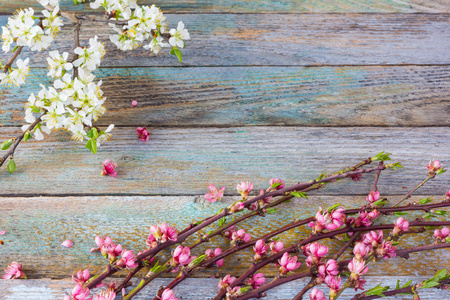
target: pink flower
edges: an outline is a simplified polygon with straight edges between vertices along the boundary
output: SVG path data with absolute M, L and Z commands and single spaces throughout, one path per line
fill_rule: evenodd
M 328 247 L 324 246 L 317 242 L 313 243 L 311 243 L 306 245 L 303 249 L 303 252 L 306 257 L 307 255 L 306 263 L 309 268 L 313 265 L 318 265 L 320 261 L 320 259 L 326 255 L 328 251 Z
M 450 201 L 450 190 L 448 190 L 445 195 L 445 199 L 446 201 Z
M 150 133 L 148 132 L 146 127 L 137 127 L 136 130 L 136 132 L 138 136 L 139 140 L 144 141 L 148 141 L 149 139 L 149 135 Z
M 284 243 L 280 241 L 274 241 L 270 243 L 270 246 L 269 246 L 273 254 L 280 252 L 284 247 Z
M 232 213 L 233 213 L 243 210 L 245 208 L 245 204 L 242 202 L 236 202 L 235 204 L 231 206 L 230 211 Z
M 436 240 L 441 241 L 445 240 L 450 234 L 450 229 L 446 227 L 443 227 L 442 230 L 437 229 L 435 230 L 433 235 Z
M 70 240 L 65 240 L 61 245 L 65 247 L 69 248 L 73 246 L 73 242 Z
M 253 289 L 256 289 L 260 287 L 266 283 L 266 279 L 263 273 L 258 273 L 254 275 L 249 279 L 247 280 L 247 284 L 252 286 Z
M 270 197 L 263 198 L 262 201 L 260 201 L 263 207 L 266 204 L 270 203 L 270 198 L 271 200 L 272 196 L 268 196 Z M 263 195 L 267 192 L 263 189 L 261 189 L 259 193 L 259 196 Z
M 233 232 L 231 237 L 232 243 L 239 243 L 246 242 L 250 241 L 251 237 L 251 235 L 247 233 L 246 233 L 244 229 L 240 229 L 234 232 Z
M 379 200 L 380 198 L 380 192 L 378 191 L 371 191 L 367 197 L 366 200 L 371 204 Z
M 290 257 L 288 253 L 284 253 L 280 260 L 278 260 L 278 262 L 280 266 L 280 270 L 279 270 L 281 275 L 285 275 L 289 272 L 295 270 L 299 268 L 301 264 L 300 262 L 297 262 L 298 258 L 297 256 Z
M 325 278 L 328 276 L 334 276 L 339 274 L 339 268 L 337 263 L 336 260 L 332 259 L 329 259 L 326 263 L 319 266 L 319 274 L 324 275 L 326 275 L 322 277 Z
M 222 252 L 221 248 L 216 248 L 215 250 L 211 249 L 207 249 L 205 252 L 206 256 L 210 259 L 215 257 L 221 254 Z M 224 260 L 222 259 L 215 261 L 216 266 L 219 267 L 223 266 L 224 262 Z
M 163 223 L 157 226 L 152 225 L 150 228 L 150 232 L 154 235 L 155 239 L 160 242 L 163 243 L 169 240 L 174 241 L 178 240 L 177 239 L 177 232 L 175 227 L 171 227 L 165 223 Z
M 235 225 L 231 225 L 233 226 L 230 226 L 227 230 L 223 232 L 223 234 L 226 238 L 231 239 L 232 237 L 232 235 L 235 231 Z
M 409 222 L 405 219 L 403 217 L 399 217 L 394 223 L 395 226 L 392 233 L 394 236 L 406 231 L 409 230 Z
M 101 253 L 104 255 L 106 253 L 111 262 L 115 260 L 117 256 L 121 255 L 123 249 L 120 243 L 116 245 L 115 243 L 111 242 L 112 243 L 107 245 L 105 244 L 103 245 L 101 249 Z
M 233 284 L 236 279 L 237 278 L 228 274 L 222 279 L 220 279 L 218 286 L 219 289 L 225 288 Z
M 228 287 L 227 288 L 226 299 L 234 299 L 241 295 L 242 295 L 241 288 L 240 286 L 236 286 L 232 288 Z
M 326 300 L 324 293 L 316 288 L 314 288 L 309 295 L 310 300 Z
M 326 284 L 330 289 L 329 293 L 330 299 L 334 299 L 339 291 L 340 289 L 341 281 L 341 277 L 335 276 L 328 276 L 325 278 L 325 282 Z
M 89 296 L 90 290 L 87 288 L 83 288 L 81 284 L 78 283 L 74 288 L 72 291 L 72 299 L 81 300 L 89 300 L 93 298 L 94 297 L 86 298 Z
M 371 251 L 371 247 L 368 246 L 362 242 L 358 243 L 354 246 L 353 252 L 356 258 L 357 259 L 361 261 L 362 260 L 363 260 L 366 255 Z
M 348 265 L 348 268 L 350 271 L 351 272 L 350 279 L 354 281 L 358 280 L 359 276 L 363 275 L 368 271 L 368 267 L 365 263 L 365 261 L 360 261 L 355 258 L 353 258 Z
M 253 185 L 251 182 L 247 182 L 241 181 L 241 183 L 237 185 L 237 189 L 240 193 L 243 199 L 247 199 L 250 191 L 253 189 Z
M 91 253 L 95 251 L 101 251 L 101 250 L 103 246 L 107 246 L 113 243 L 111 238 L 107 236 L 104 237 L 104 239 L 100 236 L 96 236 L 95 238 L 95 242 L 97 246 L 97 248 L 93 248 L 90 250 L 90 254 Z
M 362 279 L 362 277 L 360 277 L 353 283 L 353 286 L 355 289 L 356 292 L 358 289 L 364 290 L 365 288 L 366 280 Z
M 26 275 L 25 274 L 22 270 L 22 265 L 14 261 L 9 265 L 8 265 L 6 269 L 5 270 L 5 274 L 1 277 L 4 279 L 18 279 L 22 278 L 26 279 Z
M 109 159 L 108 159 L 103 162 L 104 169 L 101 173 L 101 175 L 108 175 L 112 177 L 116 177 L 117 173 L 117 171 L 115 171 L 117 165 L 112 161 Z
M 381 230 L 377 230 L 379 231 L 371 231 L 363 235 L 363 243 L 367 245 L 371 245 L 372 247 L 376 247 L 382 243 L 383 237 L 383 231 Z
M 204 197 L 207 201 L 212 202 L 220 201 L 223 196 L 223 191 L 224 193 L 225 186 L 224 186 L 220 189 L 218 189 L 214 184 L 210 184 L 212 185 L 209 185 L 209 193 L 205 194 Z
M 171 264 L 174 268 L 175 267 L 179 265 L 185 266 L 189 264 L 194 258 L 190 256 L 190 248 L 186 246 L 187 247 L 184 247 L 180 245 L 174 250 L 172 254 Z
M 439 160 L 434 160 L 436 161 L 430 160 L 430 163 L 426 165 L 427 168 L 429 173 L 436 173 L 439 169 L 443 168 L 442 167 L 440 163 Z
M 269 181 L 270 186 L 269 189 L 271 191 L 282 189 L 283 189 L 285 185 L 285 182 L 278 178 L 274 178 Z
M 79 270 L 77 273 L 76 278 L 75 277 L 75 273 L 72 274 L 72 280 L 76 283 L 78 283 L 82 285 L 89 280 L 90 276 L 90 273 L 88 269 L 86 269 L 83 271 Z
M 114 300 L 116 296 L 113 289 L 109 289 L 105 291 L 103 291 L 98 295 L 93 299 L 95 300 Z
M 326 229 L 332 231 L 337 229 L 342 226 L 345 222 L 346 217 L 343 211 L 346 211 L 342 208 L 339 208 L 330 213 L 328 212 L 323 213 L 321 207 L 316 214 L 316 222 L 311 222 L 307 225 L 312 228 L 315 233 L 321 232 Z
M 383 241 L 380 247 L 376 250 L 378 256 L 382 256 L 385 259 L 391 258 L 396 256 L 396 253 L 397 247 L 393 246 L 391 241 L 385 242 L 387 241 Z
M 137 100 L 133 100 L 132 102 L 132 106 L 135 107 L 137 105 L 138 101 Z
M 255 252 L 254 260 L 257 261 L 261 259 L 265 254 L 267 251 L 269 247 L 269 245 L 265 245 L 265 241 L 263 240 L 258 240 L 253 248 Z
M 136 263 L 136 256 L 134 255 L 132 250 L 128 250 L 124 249 L 121 254 L 121 256 L 120 260 L 117 261 L 116 266 L 120 268 L 125 268 L 125 267 L 130 269 L 135 268 L 138 266 L 138 263 Z
M 367 227 L 371 225 L 372 225 L 372 220 L 378 217 L 381 214 L 376 210 L 374 210 L 369 213 L 365 212 L 367 211 L 359 212 L 358 215 L 355 221 L 354 222 L 354 226 L 357 227 Z
M 165 289 L 162 294 L 161 296 L 161 300 L 177 300 L 179 299 L 175 297 L 175 292 L 174 294 L 173 290 L 169 289 Z
M 146 241 L 146 243 L 149 247 L 150 249 L 156 247 L 158 244 L 153 234 L 154 233 L 150 233 Z

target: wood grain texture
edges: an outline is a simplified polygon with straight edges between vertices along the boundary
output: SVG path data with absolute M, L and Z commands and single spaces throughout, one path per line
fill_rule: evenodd
M 0 298 L 7 300 L 60 300 L 73 289 L 74 283 L 69 280 L 50 280 L 42 279 L 40 280 L 14 280 L 12 281 L 0 280 Z M 175 288 L 176 296 L 183 300 L 204 300 L 211 299 L 217 294 L 217 285 L 218 279 L 210 278 L 190 278 L 183 284 Z M 306 280 L 300 279 L 268 291 L 268 295 L 266 299 L 291 300 L 302 287 L 308 283 Z M 389 286 L 394 289 L 398 278 L 403 284 L 412 279 L 414 283 L 428 279 L 427 277 L 419 276 L 390 276 L 386 277 L 378 276 L 364 276 L 367 281 L 367 286 L 371 288 L 380 283 L 384 286 Z M 167 279 L 157 279 L 146 287 L 137 295 L 132 299 L 141 300 L 148 299 L 154 296 L 158 290 L 160 286 L 164 286 L 171 282 Z M 420 292 L 420 299 L 425 300 L 448 299 L 449 295 L 448 291 L 433 289 L 427 289 Z M 410 300 L 412 295 L 400 295 L 396 297 L 387 297 L 382 299 L 389 300 Z M 348 299 L 355 294 L 354 289 L 346 289 L 342 295 L 342 299 Z M 318 288 L 327 293 L 327 289 L 322 286 Z M 95 292 L 99 290 L 92 290 Z
M 96 35 L 105 43 L 107 51 L 102 66 L 140 67 L 149 66 L 219 66 L 277 65 L 281 66 L 335 65 L 436 64 L 450 64 L 450 56 L 448 52 L 450 45 L 450 23 L 448 14 L 334 14 L 288 15 L 272 14 L 268 15 L 250 14 L 180 14 L 167 16 L 171 24 L 176 24 L 182 19 L 191 34 L 191 38 L 183 52 L 183 65 L 174 56 L 169 54 L 157 56 L 142 48 L 132 51 L 124 52 L 117 49 L 109 40 L 109 35 L 115 33 L 103 23 L 86 23 L 81 32 L 81 45 L 87 45 L 88 39 Z M 70 25 L 66 25 L 50 48 L 69 52 L 73 47 L 73 36 Z M 46 66 L 47 51 L 30 53 L 26 48 L 22 57 L 30 56 L 31 66 Z M 2 16 L 0 24 L 5 24 L 8 16 Z M 2 54 L 0 59 L 10 57 Z
M 382 151 L 393 152 L 392 160 L 401 161 L 405 168 L 398 171 L 389 170 L 383 177 L 380 188 L 388 194 L 401 194 L 422 180 L 426 175 L 425 164 L 434 156 L 440 159 L 445 167 L 450 162 L 449 141 L 450 127 L 408 128 L 305 128 L 283 127 L 189 128 L 154 128 L 148 142 L 139 141 L 133 128 L 116 128 L 113 132 L 113 139 L 102 146 L 97 155 L 93 155 L 81 143 L 73 142 L 66 132 L 55 133 L 41 142 L 31 141 L 20 145 L 15 156 L 17 170 L 11 175 L 4 169 L 0 170 L 1 195 L 86 194 L 203 195 L 210 183 L 225 185 L 227 194 L 237 194 L 234 188 L 239 180 L 253 180 L 256 189 L 265 188 L 270 178 L 277 177 L 284 179 L 288 184 L 315 179 L 321 172 L 333 172 L 357 163 Z M 322 193 L 333 194 L 366 194 L 371 187 L 373 175 L 366 175 L 366 179 L 354 184 L 349 181 L 336 185 L 331 185 Z M 439 195 L 445 193 L 449 176 L 447 172 L 423 188 L 425 192 Z M 118 176 L 114 178 L 100 176 L 103 161 L 108 158 L 118 162 Z M 16 135 L 20 128 L 0 128 L 0 141 Z
M 119 126 L 231 126 L 264 125 L 327 126 L 450 126 L 450 80 L 450 66 L 388 66 L 384 67 L 325 67 L 315 68 L 293 67 L 247 67 L 181 68 L 123 68 L 102 69 L 97 72 L 97 78 L 103 81 L 102 88 L 106 97 L 107 113 L 96 123 L 100 125 L 115 124 Z M 46 74 L 46 69 L 34 68 L 23 88 L 8 88 L 0 90 L 0 125 L 24 125 L 24 106 L 30 94 L 40 90 L 39 84 L 52 85 Z M 131 107 L 131 100 L 139 100 L 136 108 Z
M 164 12 L 179 13 L 199 12 L 203 13 L 207 12 L 212 13 L 269 13 L 273 12 L 288 13 L 332 13 L 337 12 L 341 13 L 356 12 L 401 12 L 405 13 L 422 12 L 429 12 L 433 13 L 446 12 L 450 12 L 450 3 L 446 0 L 379 0 L 375 1 L 367 0 L 338 0 L 334 1 L 320 0 L 311 1 L 305 0 L 281 0 L 277 1 L 263 0 L 259 1 L 237 0 L 226 0 L 222 1 L 204 0 L 193 0 L 181 1 L 175 0 L 155 1 L 141 0 L 137 2 L 142 5 L 149 5 L 154 4 L 160 7 Z M 0 4 L 0 13 L 10 13 L 15 9 L 30 7 L 41 9 L 39 5 L 33 1 L 27 0 L 2 0 Z M 61 8 L 65 10 L 84 12 L 97 12 L 101 14 L 102 10 L 92 10 L 87 4 L 75 6 L 72 0 L 60 0 Z
M 149 226 L 163 222 L 170 222 L 180 230 L 191 222 L 210 216 L 239 198 L 227 197 L 222 201 L 211 204 L 198 196 L 170 197 L 145 197 L 141 196 L 127 197 L 100 196 L 102 197 L 43 197 L 21 198 L 0 198 L 0 228 L 7 231 L 2 238 L 4 244 L 0 249 L 1 267 L 14 260 L 23 263 L 23 269 L 29 278 L 67 278 L 79 268 L 89 268 L 91 272 L 100 272 L 106 261 L 99 253 L 89 253 L 90 248 L 95 247 L 94 236 L 99 235 L 108 235 L 125 248 L 138 252 L 146 249 L 145 241 L 149 234 Z M 344 208 L 354 208 L 365 204 L 365 196 L 315 196 L 311 192 L 308 199 L 294 200 L 278 207 L 278 213 L 255 217 L 240 224 L 237 228 L 243 228 L 255 238 L 294 220 L 313 216 L 320 206 L 325 208 L 340 202 Z M 434 251 L 412 254 L 410 262 L 399 258 L 379 261 L 376 268 L 371 268 L 369 275 L 384 275 L 392 270 L 403 275 L 434 275 L 435 269 L 450 267 L 450 252 L 446 249 Z M 250 248 L 225 259 L 225 265 L 219 269 L 215 268 L 198 273 L 195 277 L 209 277 L 218 272 L 222 276 L 228 274 L 239 275 L 245 271 L 254 253 Z M 413 236 L 407 235 L 401 238 L 401 248 L 434 243 L 433 230 Z M 307 225 L 279 235 L 286 245 L 290 245 L 310 235 L 311 230 Z M 220 247 L 224 250 L 231 247 L 228 240 L 219 236 L 192 251 L 198 256 L 208 248 Z M 335 252 L 342 245 L 341 241 L 323 241 L 330 249 L 330 253 Z M 65 248 L 60 245 L 67 238 L 74 242 L 73 248 Z M 272 267 L 266 267 L 263 272 L 275 277 L 277 271 Z M 157 258 L 162 262 L 169 258 L 169 251 L 165 251 Z M 416 212 L 404 217 L 410 220 L 424 214 Z M 383 194 L 393 203 L 401 197 Z M 387 216 L 382 219 L 384 223 L 391 223 L 395 216 Z M 444 196 L 436 196 L 434 201 L 442 201 Z M 189 245 L 194 240 L 190 239 L 185 245 Z M 416 196 L 415 201 L 425 196 Z M 117 276 L 125 276 L 123 271 Z M 140 272 L 143 277 L 147 271 Z M 302 261 L 306 258 L 300 255 Z

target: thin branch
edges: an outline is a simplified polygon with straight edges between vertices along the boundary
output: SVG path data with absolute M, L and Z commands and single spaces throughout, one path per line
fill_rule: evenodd
M 312 288 L 316 285 L 315 282 L 315 276 L 312 276 L 310 281 L 295 297 L 291 300 L 302 300 L 304 295 L 305 294 Z
M 74 25 L 74 34 L 75 48 L 81 47 L 80 46 L 80 29 L 82 22 L 77 20 L 76 24 L 75 22 Z M 73 77 L 74 79 L 78 77 L 78 67 L 74 66 L 73 67 Z M 72 62 L 76 60 L 79 56 L 74 51 Z
M 36 119 L 34 123 L 33 123 L 28 127 L 26 131 L 25 131 L 21 134 L 15 138 L 15 141 L 10 147 L 6 153 L 0 160 L 0 167 L 2 166 L 7 159 L 7 158 L 11 156 L 12 157 L 16 149 L 19 144 L 23 139 L 27 131 L 32 131 L 36 125 L 40 122 L 42 117 L 46 114 L 46 112 Z

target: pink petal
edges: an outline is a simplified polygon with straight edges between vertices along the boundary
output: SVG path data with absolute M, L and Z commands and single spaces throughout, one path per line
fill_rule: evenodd
M 132 101 L 132 106 L 135 107 L 136 106 L 138 102 L 135 100 Z
M 70 240 L 65 240 L 61 245 L 65 247 L 69 248 L 73 246 L 73 242 Z
M 4 235 L 6 231 L 4 230 L 0 232 L 0 235 Z

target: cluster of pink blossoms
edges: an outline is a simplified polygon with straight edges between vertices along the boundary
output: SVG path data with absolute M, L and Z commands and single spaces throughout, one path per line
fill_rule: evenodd
M 251 235 L 247 233 L 246 233 L 244 229 L 240 229 L 231 233 L 231 243 L 236 245 L 241 243 L 250 241 L 251 239 Z
M 165 223 L 164 223 L 157 225 L 158 226 L 152 225 L 150 228 L 150 233 L 148 239 L 146 240 L 146 244 L 151 248 L 155 247 L 156 246 L 161 243 L 164 243 L 170 240 L 171 241 L 176 241 L 178 236 L 177 231 L 175 227 L 172 227 Z
M 394 228 L 392 232 L 393 235 L 395 236 L 405 232 L 409 230 L 409 222 L 405 219 L 403 217 L 399 217 L 395 222 L 394 220 Z
M 95 236 L 95 242 L 98 248 L 92 248 L 90 251 L 91 253 L 95 251 L 100 251 L 102 255 L 108 258 L 112 264 L 115 260 L 117 267 L 122 268 L 133 268 L 137 267 L 136 258 L 132 250 L 127 250 L 123 248 L 121 244 L 115 244 L 109 236 L 105 236 L 103 239 L 101 236 Z M 119 255 L 121 258 L 116 261 L 116 259 Z
M 221 254 L 222 252 L 221 248 L 218 248 L 214 249 L 207 249 L 205 252 L 205 254 L 209 260 L 210 259 L 213 258 Z M 223 266 L 224 262 L 224 260 L 222 259 L 215 261 L 216 266 L 219 267 Z
M 262 273 L 256 273 L 258 274 L 254 274 L 251 278 L 248 279 L 246 283 L 254 289 L 256 289 L 260 287 L 266 283 L 266 279 L 264 274 Z
M 88 299 L 90 292 L 89 288 L 83 286 L 90 278 L 90 274 L 89 270 L 85 269 L 84 271 L 79 270 L 76 275 L 74 274 L 72 275 L 72 279 L 76 284 L 72 291 L 71 295 L 64 296 L 64 300 L 89 300 L 94 298 L 94 300 L 111 300 L 115 299 L 116 295 L 114 291 L 116 287 L 114 282 L 108 284 L 108 288 L 102 291 L 98 294 L 89 298 Z M 96 288 L 104 286 L 104 283 L 99 283 Z
M 315 216 L 316 222 L 311 222 L 307 225 L 313 229 L 313 233 L 320 233 L 326 229 L 330 231 L 336 230 L 344 224 L 346 220 L 346 215 L 342 212 L 346 211 L 340 207 L 330 212 L 326 211 L 323 211 L 321 206 Z
M 25 279 L 27 278 L 25 274 L 22 270 L 22 265 L 14 261 L 13 261 L 10 265 L 9 264 L 5 270 L 5 274 L 1 277 L 4 279 Z
M 288 252 L 287 252 L 283 254 L 283 256 L 278 260 L 277 264 L 278 264 L 280 268 L 279 269 L 280 275 L 286 275 L 290 272 L 295 270 L 299 268 L 301 264 L 300 262 L 296 262 L 298 261 L 298 257 L 294 255 L 295 256 L 290 256 Z
M 349 223 L 354 225 L 354 227 L 367 227 L 372 225 L 372 220 L 376 219 L 380 214 L 377 210 L 374 210 L 370 212 L 365 211 L 361 212 L 359 212 L 356 218 L 350 217 L 348 219 Z

